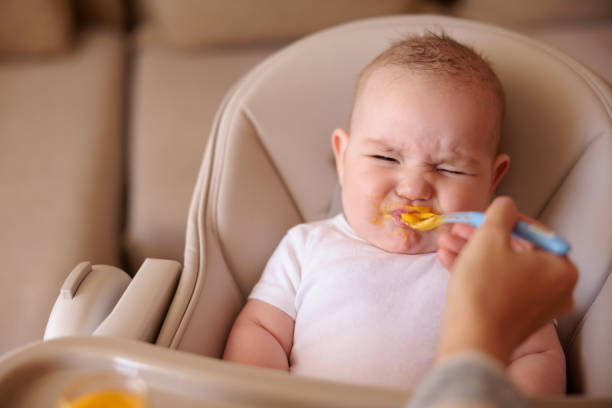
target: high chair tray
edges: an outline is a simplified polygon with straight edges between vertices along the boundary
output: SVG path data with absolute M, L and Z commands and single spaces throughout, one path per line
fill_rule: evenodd
M 403 407 L 409 399 L 409 392 L 375 387 L 362 387 L 318 380 L 294 377 L 278 371 L 243 366 L 130 340 L 96 337 L 67 337 L 29 345 L 4 355 L 0 360 L 0 406 L 25 408 L 54 407 L 61 391 L 84 375 L 101 372 L 111 372 L 139 376 L 147 385 L 148 404 L 150 408 L 165 407 L 179 408 L 194 407 L 310 407 Z M 575 398 L 533 400 L 533 407 L 609 407 L 612 401 Z

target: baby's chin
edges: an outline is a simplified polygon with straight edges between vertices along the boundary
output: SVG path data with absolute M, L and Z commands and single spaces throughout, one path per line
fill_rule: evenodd
M 433 247 L 429 246 L 430 247 L 422 247 L 406 248 L 402 248 L 398 250 L 387 251 L 393 253 L 411 255 L 422 254 L 433 253 L 437 251 L 438 250 L 437 246 Z
M 417 245 L 413 246 L 384 246 L 386 247 L 379 246 L 379 248 L 387 252 L 398 254 L 402 254 L 411 255 L 431 253 L 436 252 L 438 249 L 437 245 L 429 245 L 425 246 L 421 245 Z
M 423 254 L 436 252 L 438 250 L 437 239 L 437 232 L 433 231 L 422 233 L 414 231 L 409 237 L 393 237 L 394 239 L 381 240 L 378 242 L 370 242 L 375 246 L 389 253 L 414 255 L 417 254 Z

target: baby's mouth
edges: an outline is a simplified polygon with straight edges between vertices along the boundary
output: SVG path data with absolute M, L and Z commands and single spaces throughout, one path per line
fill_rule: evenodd
M 424 232 L 429 231 L 441 224 L 440 215 L 436 211 L 429 207 L 425 206 L 410 206 L 406 205 L 392 210 L 389 214 L 397 224 L 404 228 Z

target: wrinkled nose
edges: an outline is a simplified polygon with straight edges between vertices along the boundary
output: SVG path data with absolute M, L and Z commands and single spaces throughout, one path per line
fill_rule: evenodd
M 430 183 L 421 172 L 415 171 L 403 175 L 403 176 L 396 186 L 396 192 L 398 196 L 414 201 L 419 200 L 431 200 L 433 189 Z

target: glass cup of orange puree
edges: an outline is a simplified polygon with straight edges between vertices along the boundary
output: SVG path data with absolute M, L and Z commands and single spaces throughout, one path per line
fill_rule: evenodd
M 87 374 L 80 377 L 66 387 L 61 394 L 58 400 L 57 408 L 146 408 L 147 387 L 145 382 L 141 379 L 133 376 L 129 376 L 116 373 L 99 373 L 95 374 Z

